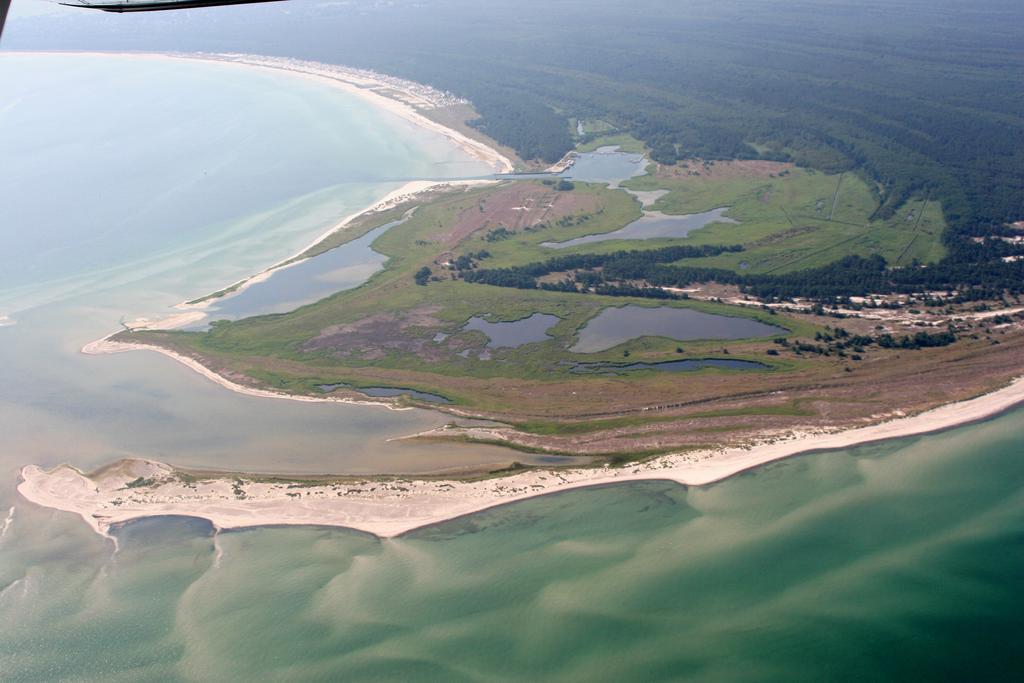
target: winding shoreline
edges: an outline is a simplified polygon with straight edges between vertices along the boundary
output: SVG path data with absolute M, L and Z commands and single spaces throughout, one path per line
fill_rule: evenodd
M 443 99 L 450 96 L 430 87 L 377 73 L 343 66 L 302 60 L 235 53 L 190 53 L 14 50 L 6 53 L 14 55 L 74 55 L 111 57 L 131 59 L 184 60 L 288 74 L 293 77 L 307 78 L 358 97 L 375 107 L 425 130 L 439 134 L 467 154 L 488 164 L 499 174 L 514 171 L 513 162 L 499 151 L 425 116 L 420 110 L 445 106 Z M 125 325 L 133 329 L 169 330 L 198 322 L 205 317 L 204 309 L 218 299 L 238 293 L 250 286 L 266 280 L 277 271 L 302 262 L 304 255 L 332 236 L 346 229 L 358 218 L 387 210 L 436 189 L 447 187 L 465 187 L 496 182 L 489 180 L 411 180 L 403 184 L 369 206 L 358 210 L 339 220 L 301 249 L 256 272 L 215 291 L 172 306 L 182 312 L 154 320 L 140 318 Z M 107 341 L 107 337 L 87 345 L 88 353 L 102 353 L 100 342 Z M 4 316 L 0 316 L 0 326 L 14 323 Z
M 440 134 L 471 156 L 489 164 L 500 174 L 514 171 L 514 163 L 502 153 L 486 144 L 429 118 L 421 113 L 421 109 L 438 108 L 443 105 L 431 101 L 433 92 L 442 97 L 447 95 L 431 87 L 378 73 L 344 66 L 303 60 L 238 53 L 170 52 L 129 52 L 68 50 L 10 50 L 3 53 L 13 55 L 65 55 L 96 56 L 137 59 L 180 60 L 195 61 L 223 65 L 232 65 L 278 73 L 284 72 L 299 77 L 312 79 L 357 96 L 377 107 L 409 122 L 419 128 Z
M 105 355 L 144 350 L 156 352 L 171 358 L 204 377 L 229 390 L 242 395 L 261 398 L 271 398 L 303 402 L 321 402 L 379 406 L 394 410 L 413 410 L 412 406 L 402 406 L 393 401 L 377 400 L 368 397 L 364 400 L 360 399 L 331 396 L 318 397 L 293 394 L 249 387 L 234 382 L 220 375 L 193 359 L 165 348 L 153 345 L 118 342 L 109 339 L 120 332 L 115 332 L 108 336 L 85 345 L 80 352 L 87 355 Z
M 123 460 L 90 477 L 68 464 L 47 471 L 33 464 L 22 468 L 18 490 L 24 498 L 39 505 L 77 514 L 99 534 L 109 535 L 110 527 L 141 518 L 159 516 L 187 516 L 208 519 L 218 530 L 280 525 L 343 527 L 387 538 L 499 506 L 574 489 L 662 479 L 687 486 L 707 485 L 778 460 L 814 452 L 839 450 L 886 440 L 928 434 L 994 417 L 1024 403 L 1024 376 L 1001 389 L 966 401 L 949 404 L 917 415 L 844 431 L 795 433 L 746 448 L 709 450 L 665 456 L 616 469 L 610 467 L 538 470 L 478 481 L 408 477 L 330 477 L 326 482 L 309 484 L 285 477 L 263 478 L 245 474 L 209 476 L 181 471 L 162 463 L 144 460 Z

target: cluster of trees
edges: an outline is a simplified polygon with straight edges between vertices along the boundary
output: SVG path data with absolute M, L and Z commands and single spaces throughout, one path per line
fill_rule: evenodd
M 469 124 L 503 144 L 514 149 L 523 159 L 535 159 L 550 163 L 556 162 L 575 146 L 564 117 L 542 102 L 530 97 L 510 99 L 502 93 L 487 89 L 479 93 L 473 100 L 476 109 L 481 116 Z
M 426 286 L 430 279 L 433 271 L 427 266 L 422 266 L 414 275 L 414 280 L 417 285 Z
M 921 331 L 914 334 L 897 337 L 887 333 L 874 337 L 866 335 L 852 335 L 841 327 L 833 329 L 827 327 L 825 333 L 817 332 L 814 343 L 799 341 L 791 341 L 785 338 L 778 338 L 774 340 L 776 344 L 800 354 L 809 353 L 828 356 L 834 355 L 860 360 L 866 348 L 876 344 L 879 348 L 891 349 L 895 348 L 913 350 L 948 346 L 956 342 L 958 337 L 950 330 L 932 333 Z
M 463 271 L 473 269 L 477 267 L 480 261 L 484 260 L 491 257 L 491 253 L 485 249 L 480 251 L 467 253 L 459 256 L 451 264 L 452 268 L 458 271 Z
M 963 263 L 951 258 L 928 266 L 914 265 L 902 268 L 889 268 L 881 255 L 866 257 L 851 255 L 822 267 L 781 274 L 743 274 L 720 268 L 671 265 L 680 259 L 705 257 L 743 249 L 739 245 L 726 246 L 706 245 L 702 246 L 678 246 L 642 251 L 620 251 L 607 254 L 583 254 L 562 256 L 521 266 L 478 270 L 466 275 L 466 281 L 520 289 L 555 288 L 552 284 L 539 285 L 537 279 L 556 272 L 573 272 L 573 289 L 583 288 L 597 293 L 623 295 L 626 291 L 643 293 L 627 295 L 656 296 L 651 288 L 682 287 L 696 283 L 714 282 L 737 285 L 743 292 L 765 300 L 801 298 L 827 303 L 870 294 L 957 291 L 959 301 L 997 298 L 1006 293 L 1013 295 L 1024 294 L 1024 261 L 1006 262 L 998 260 L 980 264 Z M 644 282 L 647 286 L 640 288 L 625 283 Z M 570 286 L 558 284 L 557 289 L 568 291 Z
M 515 234 L 515 231 L 510 230 L 504 226 L 500 226 L 488 231 L 484 236 L 485 241 L 490 242 L 496 242 L 508 239 Z
M 606 284 L 608 280 L 631 279 L 618 274 L 625 272 L 642 271 L 645 265 L 649 267 L 682 259 L 714 256 L 726 252 L 742 251 L 743 247 L 738 245 L 727 246 L 709 245 L 694 246 L 684 245 L 648 250 L 618 251 L 606 254 L 576 254 L 554 257 L 545 261 L 510 267 L 478 270 L 464 274 L 465 281 L 531 290 L 538 287 L 537 279 L 557 272 L 588 271 L 579 277 L 595 284 Z
M 930 348 L 948 346 L 956 341 L 956 336 L 950 331 L 931 333 L 920 331 L 911 336 L 906 334 L 898 339 L 889 334 L 881 335 L 877 341 L 878 345 L 883 348 L 896 348 L 911 349 Z

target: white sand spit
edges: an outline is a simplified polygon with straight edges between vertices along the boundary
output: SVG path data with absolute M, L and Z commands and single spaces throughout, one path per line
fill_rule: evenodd
M 201 478 L 183 477 L 170 465 L 144 460 L 124 460 L 90 477 L 66 464 L 47 471 L 31 464 L 22 469 L 18 490 L 29 502 L 78 514 L 96 531 L 106 535 L 111 525 L 149 516 L 180 515 L 205 518 L 221 529 L 271 525 L 320 525 L 346 527 L 388 537 L 498 505 L 577 488 L 643 480 L 670 480 L 686 485 L 703 485 L 767 463 L 810 451 L 845 448 L 874 441 L 922 434 L 990 417 L 1024 401 L 1024 377 L 1001 389 L 976 398 L 875 425 L 830 433 L 791 433 L 752 447 L 703 451 L 667 456 L 621 468 L 589 468 L 531 471 L 505 477 L 474 481 L 403 478 L 358 478 L 312 485 L 299 482 L 258 481 L 247 475 Z

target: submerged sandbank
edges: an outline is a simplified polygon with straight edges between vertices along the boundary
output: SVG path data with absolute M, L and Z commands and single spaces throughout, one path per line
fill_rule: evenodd
M 530 471 L 502 477 L 474 481 L 430 479 L 411 477 L 376 478 L 362 477 L 330 478 L 320 482 L 289 481 L 285 478 L 261 479 L 246 474 L 209 476 L 179 471 L 166 464 L 143 460 L 124 460 L 89 477 L 68 464 L 46 471 L 32 464 L 21 470 L 20 495 L 37 504 L 78 514 L 98 533 L 107 534 L 112 525 L 150 516 L 178 515 L 205 518 L 220 529 L 274 525 L 313 525 L 347 527 L 386 538 L 510 502 L 579 488 L 646 480 L 670 480 L 685 485 L 704 485 L 780 459 L 814 451 L 843 449 L 872 442 L 929 433 L 996 416 L 1024 401 L 1024 377 L 999 390 L 970 400 L 950 404 L 910 417 L 899 417 L 880 424 L 834 432 L 788 432 L 749 447 L 699 451 L 661 457 L 621 468 L 601 467 Z M 490 430 L 477 429 L 481 438 Z

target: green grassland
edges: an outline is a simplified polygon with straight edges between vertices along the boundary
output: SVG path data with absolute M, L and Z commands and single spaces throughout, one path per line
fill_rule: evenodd
M 304 354 L 288 351 L 296 342 L 310 338 L 328 326 L 354 322 L 373 314 L 406 311 L 421 306 L 441 307 L 435 315 L 443 324 L 441 328 L 424 328 L 423 334 L 454 331 L 473 315 L 485 314 L 492 321 L 516 320 L 537 312 L 552 314 L 563 320 L 548 332 L 556 338 L 552 346 L 572 346 L 578 328 L 604 308 L 632 303 L 645 306 L 674 305 L 777 323 L 775 315 L 707 302 L 653 302 L 649 300 L 614 299 L 593 295 L 488 287 L 445 278 L 423 287 L 412 286 L 413 273 L 426 263 L 435 269 L 439 245 L 432 239 L 439 229 L 451 224 L 459 213 L 473 208 L 494 190 L 487 188 L 446 196 L 418 210 L 406 223 L 397 226 L 374 241 L 372 249 L 390 257 L 385 267 L 362 286 L 338 294 L 288 314 L 256 317 L 238 321 L 216 323 L 209 333 L 201 335 L 181 335 L 196 339 L 204 350 L 248 354 L 274 353 L 297 359 Z M 487 267 L 499 267 L 551 256 L 556 251 L 538 245 L 556 231 L 558 239 L 569 239 L 587 234 L 615 230 L 639 216 L 639 204 L 625 192 L 579 183 L 575 192 L 604 199 L 603 211 L 578 225 L 518 233 L 506 241 L 488 242 L 477 233 L 464 240 L 452 254 L 470 253 L 486 248 L 494 255 L 486 263 Z M 535 348 L 526 352 L 502 351 L 522 362 L 537 354 Z M 588 354 L 587 359 L 604 360 L 609 354 L 621 356 L 621 348 L 604 354 Z M 368 225 L 380 224 L 394 217 L 382 215 Z M 360 226 L 349 238 L 365 233 L 368 227 Z M 477 369 L 501 367 L 491 363 L 482 363 Z M 472 363 L 460 364 L 458 373 L 471 368 Z M 442 372 L 449 368 L 442 365 L 431 369 Z M 657 342 L 650 342 L 651 350 L 658 348 Z M 388 362 L 400 363 L 399 357 Z
M 934 262 L 946 255 L 941 236 L 946 228 L 939 203 L 922 198 L 909 201 L 891 220 L 870 220 L 879 203 L 864 180 L 852 174 L 829 175 L 811 170 L 789 167 L 784 173 L 763 177 L 720 178 L 713 175 L 662 178 L 649 174 L 621 183 L 625 187 L 635 191 L 668 190 L 651 208 L 674 216 L 730 207 L 726 214 L 740 224 L 716 223 L 691 233 L 686 239 L 610 240 L 557 250 L 542 246 L 543 242 L 562 242 L 585 235 L 612 232 L 641 216 L 641 204 L 624 190 L 610 190 L 602 186 L 577 183 L 575 192 L 601 197 L 604 206 L 598 215 L 579 215 L 578 222 L 566 226 L 551 222 L 536 230 L 521 231 L 501 242 L 486 242 L 483 234 L 462 243 L 459 254 L 485 248 L 496 257 L 487 267 L 518 265 L 571 253 L 606 253 L 628 248 L 643 249 L 676 244 L 743 244 L 746 250 L 710 258 L 692 259 L 689 263 L 753 273 L 779 273 L 819 267 L 851 254 L 863 255 L 880 254 L 893 266 Z
M 925 263 L 940 260 L 946 252 L 941 240 L 946 227 L 939 203 L 920 197 L 908 202 L 889 220 L 871 220 L 880 202 L 865 182 L 854 174 L 829 175 L 807 169 L 792 168 L 784 174 L 772 177 L 719 179 L 712 175 L 665 178 L 648 175 L 629 180 L 622 185 L 634 190 L 668 190 L 651 208 L 670 214 L 698 213 L 721 207 L 731 207 L 726 214 L 741 224 L 715 224 L 690 234 L 687 244 L 744 244 L 746 251 L 700 260 L 700 264 L 755 273 L 778 273 L 818 267 L 853 253 L 864 256 L 881 254 L 891 266 L 908 265 L 915 260 Z M 691 161 L 691 167 L 700 174 L 701 166 Z
M 576 118 L 572 119 L 574 132 L 578 132 L 578 124 L 582 122 L 582 130 L 584 135 L 605 135 L 610 134 L 616 131 L 616 127 L 609 122 L 598 119 L 585 119 L 581 121 Z
M 579 183 L 574 191 L 581 198 L 597 201 L 598 210 L 590 214 L 568 214 L 577 224 L 540 228 L 499 242 L 486 242 L 479 230 L 463 239 L 453 251 L 438 242 L 436 237 L 467 211 L 473 212 L 504 185 L 442 194 L 373 242 L 373 249 L 390 257 L 385 267 L 361 287 L 340 293 L 290 313 L 215 323 L 208 332 L 139 332 L 134 338 L 166 344 L 276 388 L 299 393 L 317 393 L 320 384 L 343 383 L 354 387 L 393 386 L 438 393 L 460 404 L 483 410 L 506 411 L 516 395 L 477 390 L 476 386 L 493 388 L 495 380 L 515 380 L 518 392 L 556 384 L 570 386 L 615 385 L 627 382 L 651 389 L 654 395 L 670 391 L 678 380 L 669 373 L 645 371 L 594 376 L 571 373 L 571 361 L 624 361 L 654 361 L 719 356 L 726 345 L 732 359 L 765 362 L 767 374 L 790 370 L 806 361 L 765 358 L 763 342 L 690 341 L 683 345 L 666 338 L 642 337 L 600 353 L 576 354 L 569 351 L 586 322 L 606 307 L 627 305 L 686 307 L 712 313 L 751 318 L 782 327 L 800 335 L 814 335 L 816 326 L 757 310 L 700 301 L 656 301 L 537 290 L 518 290 L 466 283 L 438 267 L 439 254 L 472 253 L 486 247 L 493 253 L 488 268 L 548 255 L 553 251 L 538 244 L 556 231 L 560 239 L 617 229 L 640 214 L 638 203 L 624 191 Z M 517 320 L 539 312 L 557 316 L 561 320 L 547 332 L 552 339 L 515 348 L 485 349 L 486 338 L 481 332 L 461 330 L 469 318 L 479 314 L 494 322 Z M 385 320 L 373 339 L 374 353 L 340 357 L 331 349 L 309 349 L 305 343 L 333 327 L 357 324 L 375 317 Z M 413 285 L 413 274 L 425 264 L 435 270 L 436 278 L 425 286 Z M 395 216 L 382 214 L 358 228 L 355 234 Z M 431 344 L 438 333 L 453 337 L 444 348 Z M 399 329 L 396 322 L 417 314 L 422 318 Z M 694 374 L 741 374 L 735 371 L 702 370 Z M 472 349 L 465 357 L 456 351 Z
M 610 134 L 604 134 L 580 144 L 576 147 L 576 151 L 581 152 L 592 152 L 602 147 L 613 146 L 618 146 L 622 152 L 633 153 L 643 153 L 647 150 L 645 144 L 628 133 L 614 133 Z
M 666 373 L 647 371 L 582 376 L 570 371 L 573 361 L 658 361 L 717 356 L 728 346 L 731 359 L 766 362 L 768 373 L 779 373 L 814 365 L 811 360 L 766 358 L 764 340 L 677 342 L 667 338 L 640 337 L 598 354 L 576 354 L 569 351 L 587 321 L 608 307 L 625 305 L 686 307 L 713 313 L 752 318 L 781 326 L 796 336 L 812 336 L 817 328 L 805 322 L 754 309 L 697 301 L 657 301 L 538 290 L 520 290 L 465 283 L 444 265 L 461 255 L 491 254 L 480 266 L 490 268 L 522 264 L 572 252 L 604 252 L 674 243 L 744 243 L 748 251 L 698 260 L 702 263 L 737 268 L 746 262 L 752 272 L 809 267 L 852 253 L 882 253 L 893 262 L 915 258 L 927 260 L 940 253 L 941 218 L 935 204 L 920 202 L 913 213 L 882 223 L 867 220 L 878 201 L 856 176 L 832 176 L 792 167 L 780 173 L 757 178 L 704 175 L 664 178 L 647 175 L 628 182 L 632 190 L 668 189 L 655 207 L 667 213 L 693 213 L 727 205 L 739 225 L 717 224 L 698 231 L 684 240 L 611 241 L 584 245 L 568 250 L 553 250 L 541 244 L 619 229 L 641 215 L 640 203 L 624 190 L 577 182 L 565 211 L 546 214 L 493 240 L 493 231 L 507 226 L 489 217 L 490 204 L 509 188 L 525 190 L 545 199 L 570 197 L 537 180 L 437 193 L 411 213 L 407 205 L 364 217 L 311 253 L 318 253 L 403 216 L 409 217 L 375 240 L 373 248 L 390 259 L 366 284 L 289 313 L 214 324 L 208 333 L 139 333 L 151 339 L 209 359 L 275 388 L 316 394 L 318 385 L 340 383 L 354 387 L 394 386 L 442 394 L 454 402 L 483 410 L 508 411 L 510 397 L 492 392 L 496 380 L 515 380 L 517 392 L 543 386 L 630 383 L 659 395 L 679 380 Z M 469 318 L 480 315 L 493 322 L 518 320 L 535 313 L 551 314 L 561 320 L 548 331 L 551 339 L 514 348 L 488 349 L 484 333 L 462 329 Z M 309 343 L 331 330 L 367 324 L 377 324 L 343 350 Z M 477 213 L 484 217 L 453 243 L 444 241 L 452 226 Z M 426 286 L 413 285 L 414 274 L 426 265 L 435 275 Z M 706 369 L 699 374 L 729 375 L 731 371 Z M 451 338 L 443 345 L 432 341 L 439 333 Z
M 755 319 L 784 329 L 778 335 L 810 343 L 832 321 L 694 299 L 662 300 L 492 286 L 464 281 L 454 264 L 464 255 L 479 269 L 515 266 L 569 253 L 596 253 L 679 244 L 745 244 L 746 251 L 693 261 L 760 272 L 811 267 L 851 253 L 882 253 L 892 264 L 938 257 L 943 226 L 935 202 L 912 202 L 891 222 L 869 220 L 878 200 L 856 176 L 829 175 L 786 166 L 700 166 L 700 175 L 644 176 L 628 182 L 632 190 L 668 190 L 656 206 L 667 213 L 692 213 L 727 205 L 738 224 L 714 224 L 681 239 L 613 240 L 557 250 L 542 245 L 617 230 L 642 215 L 641 203 L 625 190 L 581 182 L 562 192 L 549 180 L 504 181 L 490 185 L 448 189 L 380 213 L 364 215 L 320 249 L 340 244 L 384 223 L 406 218 L 373 241 L 373 249 L 389 257 L 383 268 L 362 285 L 288 313 L 213 323 L 209 332 L 159 331 L 124 332 L 117 339 L 157 344 L 191 356 L 222 375 L 245 384 L 310 396 L 324 396 L 323 385 L 340 385 L 334 395 L 355 397 L 359 388 L 390 387 L 438 394 L 452 402 L 438 406 L 405 396 L 394 401 L 504 422 L 514 428 L 516 448 L 596 455 L 653 453 L 725 442 L 762 429 L 801 422 L 867 415 L 886 410 L 895 388 L 857 402 L 896 375 L 904 383 L 932 354 L 901 361 L 898 351 L 870 351 L 867 358 L 794 353 L 771 338 L 679 341 L 663 337 L 639 337 L 597 353 L 570 352 L 588 322 L 607 308 L 627 305 L 689 308 L 709 313 Z M 545 340 L 510 348 L 491 348 L 484 333 L 464 329 L 468 319 L 479 315 L 492 322 L 520 320 L 538 312 L 558 317 Z M 687 373 L 621 369 L 625 364 L 710 358 L 757 361 L 760 369 L 707 368 Z M 600 371 L 573 372 L 579 362 L 611 363 Z M 432 271 L 424 286 L 415 284 L 415 275 L 425 266 Z

